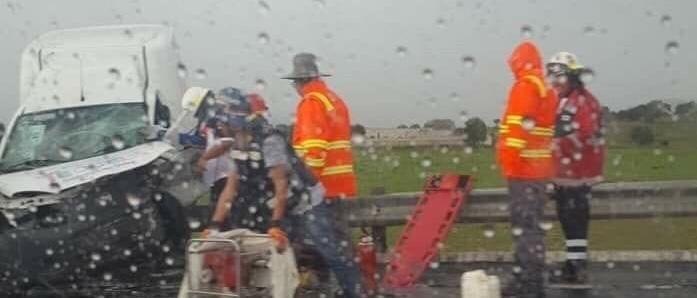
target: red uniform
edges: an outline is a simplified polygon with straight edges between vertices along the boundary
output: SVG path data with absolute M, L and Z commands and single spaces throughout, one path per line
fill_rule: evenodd
M 591 185 L 602 181 L 602 177 L 605 155 L 605 144 L 602 133 L 602 108 L 594 96 L 584 88 L 575 89 L 565 98 L 560 101 L 556 131 L 554 158 L 556 165 L 555 183 L 564 186 L 572 186 Z

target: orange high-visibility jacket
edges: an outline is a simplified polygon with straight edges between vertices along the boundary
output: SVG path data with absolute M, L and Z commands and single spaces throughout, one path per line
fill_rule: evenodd
M 294 149 L 310 168 L 326 189 L 326 198 L 351 197 L 356 194 L 356 185 L 351 147 L 351 129 L 348 109 L 341 98 L 329 89 L 321 79 L 315 79 L 305 85 L 301 91 L 302 97 L 297 107 L 292 141 Z
M 546 87 L 542 74 L 542 63 L 539 51 L 532 42 L 524 42 L 516 47 L 508 61 L 516 80 L 510 91 L 505 110 L 500 120 L 497 142 L 497 160 L 504 176 L 508 178 L 531 179 L 548 179 L 553 176 L 554 170 L 552 155 L 552 140 L 554 132 L 555 116 L 558 102 L 555 93 Z

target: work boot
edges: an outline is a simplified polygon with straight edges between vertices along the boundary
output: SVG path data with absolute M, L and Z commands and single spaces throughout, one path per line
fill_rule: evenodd
M 584 285 L 588 283 L 587 261 L 583 260 L 576 260 L 572 261 L 568 259 L 561 268 L 552 271 L 549 278 L 549 284 L 561 284 L 580 285 Z

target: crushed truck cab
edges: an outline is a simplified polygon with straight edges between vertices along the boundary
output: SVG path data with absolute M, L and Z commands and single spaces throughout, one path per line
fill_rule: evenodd
M 2 284 L 10 285 L 20 281 L 26 286 L 64 280 L 78 280 L 111 264 L 118 264 L 137 256 L 153 258 L 161 255 L 183 245 L 189 234 L 189 226 L 183 209 L 206 190 L 193 173 L 191 164 L 195 153 L 163 140 L 172 120 L 182 109 L 180 102 L 185 88 L 183 78 L 178 75 L 179 59 L 172 28 L 156 25 L 134 25 L 83 28 L 50 32 L 40 36 L 27 47 L 21 58 L 20 107 L 8 126 L 0 147 L 0 268 Z

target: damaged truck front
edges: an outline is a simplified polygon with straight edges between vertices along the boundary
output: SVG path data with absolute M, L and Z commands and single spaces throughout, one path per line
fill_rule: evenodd
M 180 149 L 161 139 L 169 127 L 172 116 L 180 113 L 184 83 L 178 72 L 179 59 L 171 29 L 163 26 L 140 25 L 97 27 L 49 32 L 30 43 L 22 57 L 20 92 L 20 108 L 8 127 L 0 148 L 0 293 L 10 293 L 39 285 L 49 286 L 58 282 L 75 282 L 102 274 L 114 264 L 121 268 L 147 260 L 165 259 L 169 253 L 175 254 L 189 234 L 189 225 L 183 209 L 205 190 L 190 170 L 193 152 Z

